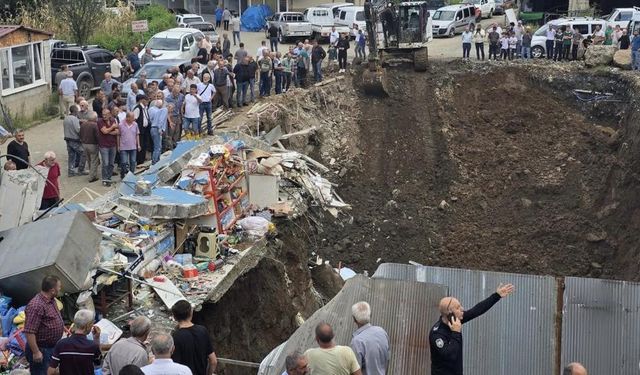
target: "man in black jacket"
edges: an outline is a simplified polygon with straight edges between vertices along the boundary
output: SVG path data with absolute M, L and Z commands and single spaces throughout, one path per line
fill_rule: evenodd
M 235 76 L 236 84 L 236 101 L 238 107 L 248 105 L 246 98 L 247 91 L 249 87 L 251 79 L 255 77 L 255 71 L 250 65 L 250 58 L 247 56 L 245 56 L 242 61 L 236 64 L 233 69 L 233 72 Z
M 273 24 L 268 28 L 268 32 L 270 43 L 270 48 L 272 52 L 277 52 L 278 50 L 278 39 L 279 31 L 278 27 L 274 24 Z
M 326 57 L 326 53 L 322 47 L 318 43 L 314 38 L 313 42 L 313 46 L 311 54 L 311 58 L 312 66 L 314 74 L 314 78 L 316 82 L 322 82 L 322 63 L 325 57 Z
M 430 348 L 432 365 L 431 366 L 431 375 L 463 375 L 463 359 L 462 324 L 466 323 L 478 317 L 486 312 L 502 298 L 506 297 L 514 291 L 515 287 L 511 284 L 502 285 L 501 283 L 496 292 L 470 309 L 465 311 L 459 301 L 453 297 L 446 297 L 441 300 L 439 306 L 441 316 L 437 323 L 435 323 L 430 332 L 429 337 Z

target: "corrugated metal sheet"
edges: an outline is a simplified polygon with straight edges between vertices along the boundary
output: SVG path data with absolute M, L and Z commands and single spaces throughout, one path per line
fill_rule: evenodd
M 21 28 L 25 29 L 27 31 L 38 33 L 40 33 L 52 36 L 53 34 L 49 32 L 35 29 L 20 25 L 0 25 L 0 37 L 2 37 L 17 30 Z
M 348 281 L 340 292 L 326 305 L 311 316 L 290 338 L 285 344 L 278 347 L 263 360 L 259 374 L 272 375 L 280 375 L 284 370 L 284 362 L 286 355 L 296 350 L 302 351 L 316 346 L 314 329 L 317 324 L 323 320 L 331 324 L 336 335 L 335 340 L 338 345 L 349 345 L 352 333 L 356 328 L 351 315 L 351 306 L 356 302 L 364 300 L 369 302 L 372 308 L 372 324 L 384 327 L 390 337 L 391 359 L 389 374 L 409 375 L 418 374 L 429 374 L 430 360 L 428 345 L 428 331 L 430 326 L 424 322 L 436 321 L 438 315 L 437 306 L 439 301 L 445 294 L 446 290 L 444 286 L 425 283 L 399 281 L 383 279 L 372 279 L 359 275 Z
M 640 331 L 640 284 L 622 281 L 566 277 L 563 302 L 562 337 L 562 363 L 565 364 L 576 361 L 583 363 L 591 374 L 606 374 L 627 375 L 639 373 L 640 350 L 640 341 L 637 336 Z
M 557 300 L 557 286 L 554 277 L 420 266 L 397 264 L 381 264 L 372 278 L 380 278 L 423 282 L 447 285 L 449 289 L 449 294 L 458 298 L 465 307 L 469 308 L 494 292 L 500 283 L 513 283 L 516 287 L 516 293 L 505 300 L 501 301 L 483 316 L 464 326 L 463 332 L 464 346 L 464 367 L 466 375 L 511 375 L 515 373 L 522 375 L 548 375 L 554 373 L 554 355 L 556 346 L 555 331 L 555 323 Z M 423 322 L 428 326 L 435 324 L 437 318 Z

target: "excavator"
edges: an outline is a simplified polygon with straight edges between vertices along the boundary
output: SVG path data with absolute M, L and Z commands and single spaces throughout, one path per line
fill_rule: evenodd
M 432 29 L 431 16 L 427 8 L 427 1 L 409 1 L 403 2 L 391 0 L 365 0 L 364 9 L 369 49 L 367 68 L 363 73 L 363 87 L 366 94 L 377 96 L 387 95 L 387 89 L 385 67 L 394 62 L 412 62 L 415 71 L 423 72 L 427 70 L 428 58 L 428 51 L 427 44 L 432 38 Z

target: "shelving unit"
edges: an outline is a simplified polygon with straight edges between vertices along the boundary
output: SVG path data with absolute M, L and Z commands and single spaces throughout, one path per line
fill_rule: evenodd
M 205 194 L 210 200 L 212 214 L 216 214 L 218 233 L 223 234 L 228 232 L 249 206 L 248 191 L 248 186 L 243 164 L 242 160 L 233 157 L 228 160 L 221 158 L 216 161 L 214 167 L 207 168 L 209 175 L 209 186 Z

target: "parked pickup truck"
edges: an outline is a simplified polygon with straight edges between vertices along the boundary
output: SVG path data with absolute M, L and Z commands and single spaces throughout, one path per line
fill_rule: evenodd
M 97 89 L 104 77 L 104 73 L 109 71 L 110 67 L 110 63 L 114 56 L 110 51 L 101 48 L 93 47 L 65 46 L 63 46 L 53 49 L 51 53 L 51 78 L 55 77 L 61 66 L 66 64 L 73 73 L 73 77 L 76 81 L 78 87 L 79 95 L 89 99 L 92 90 Z
M 335 26 L 338 33 L 349 33 L 350 31 L 349 27 L 345 26 L 336 25 L 330 9 L 318 7 L 313 7 L 305 10 L 304 15 L 307 21 L 311 22 L 312 34 L 312 38 L 313 38 L 319 41 L 328 41 L 333 27 Z
M 268 24 L 270 28 L 273 24 L 279 29 L 278 36 L 279 42 L 283 43 L 287 41 L 287 39 L 299 37 L 310 37 L 312 33 L 311 23 L 305 20 L 305 18 L 303 14 L 299 12 L 283 12 L 279 13 L 276 13 L 269 19 Z

